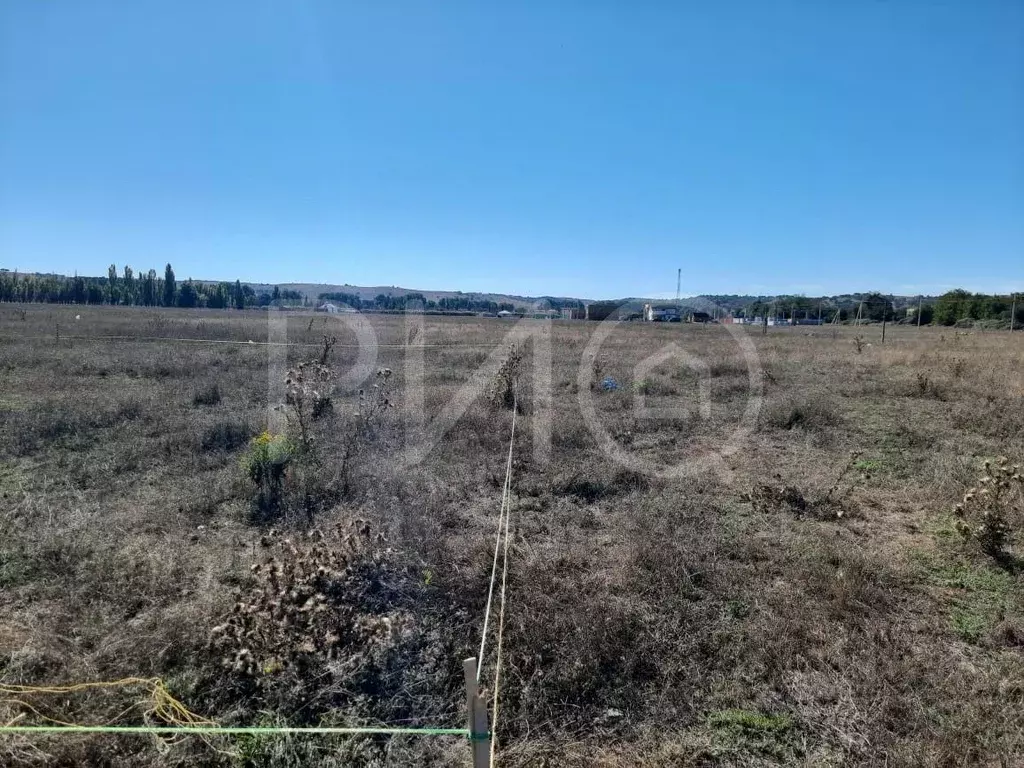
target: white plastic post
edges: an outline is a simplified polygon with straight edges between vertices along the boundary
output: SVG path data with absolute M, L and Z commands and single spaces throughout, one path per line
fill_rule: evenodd
M 488 717 L 486 707 L 478 695 L 477 674 L 477 658 L 466 658 L 463 663 L 466 688 L 467 712 L 467 720 L 473 764 L 473 768 L 491 768 L 490 755 L 491 737 L 489 731 Z

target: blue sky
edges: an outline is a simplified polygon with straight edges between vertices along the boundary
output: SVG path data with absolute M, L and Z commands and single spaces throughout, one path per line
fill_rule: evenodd
M 280 282 L 327 282 L 604 298 L 675 293 L 676 268 L 682 266 L 684 293 L 828 293 L 876 289 L 900 293 L 935 292 L 957 286 L 986 291 L 1024 290 L 1024 4 L 1013 0 L 877 0 L 708 2 L 363 2 L 124 2 L 4 0 L 0 13 L 0 265 L 18 269 L 102 275 L 111 262 L 143 269 L 172 262 L 179 277 Z

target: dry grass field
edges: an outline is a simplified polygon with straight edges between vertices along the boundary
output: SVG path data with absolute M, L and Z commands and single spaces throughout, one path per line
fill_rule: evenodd
M 879 327 L 737 330 L 748 350 L 723 326 L 623 324 L 613 328 L 593 357 L 586 356 L 598 323 L 556 322 L 551 326 L 551 408 L 535 385 L 534 340 L 523 344 L 512 485 L 512 527 L 497 756 L 501 766 L 1024 765 L 1024 547 L 1010 543 L 995 557 L 958 531 L 954 507 L 973 486 L 968 516 L 987 492 L 985 460 L 1024 463 L 1024 334 L 890 327 L 882 346 Z M 224 725 L 464 725 L 461 660 L 478 652 L 512 418 L 499 390 L 482 393 L 420 463 L 405 463 L 408 343 L 422 349 L 427 419 L 451 404 L 493 352 L 501 363 L 511 323 L 479 318 L 426 318 L 418 331 L 399 316 L 370 316 L 379 353 L 365 384 L 345 376 L 357 360 L 356 335 L 340 316 L 288 314 L 287 340 L 309 346 L 265 346 L 269 323 L 263 313 L 1 305 L 0 315 L 0 684 L 40 686 L 158 676 L 188 709 Z M 2 734 L 0 764 L 67 766 L 467 766 L 468 750 L 460 737 L 243 736 L 163 741 L 151 736 Z M 141 724 L 148 718 L 145 690 L 130 686 L 52 694 L 0 695 L 1 721 Z M 1021 489 L 1011 481 L 1000 502 L 1012 532 L 1024 543 Z M 308 365 L 287 398 L 283 369 L 322 357 L 337 383 Z M 634 465 L 617 464 L 590 428 L 595 422 Z M 271 418 L 280 423 L 278 438 L 253 443 Z M 639 406 L 686 410 L 670 418 L 637 411 Z M 533 448 L 550 428 L 550 458 Z M 493 679 L 494 653 L 484 665 L 484 686 Z M 580 399 L 594 405 L 593 424 L 583 417 Z M 729 442 L 735 451 L 710 461 Z

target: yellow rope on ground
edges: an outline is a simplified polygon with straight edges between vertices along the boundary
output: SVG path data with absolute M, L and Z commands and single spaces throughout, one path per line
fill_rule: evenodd
M 58 686 L 43 686 L 15 685 L 0 683 L 0 696 L 8 696 L 13 698 L 0 699 L 0 704 L 16 704 L 26 708 L 44 720 L 58 725 L 73 726 L 80 724 L 67 722 L 44 714 L 31 704 L 18 697 L 37 695 L 64 695 L 86 691 L 141 686 L 148 689 L 149 707 L 143 712 L 143 717 L 148 719 L 152 718 L 169 725 L 186 726 L 206 726 L 217 727 L 217 723 L 192 712 L 171 695 L 162 679 L 157 677 L 151 678 L 128 677 L 113 681 L 105 681 L 81 683 Z M 130 707 L 115 718 L 114 722 L 137 705 Z

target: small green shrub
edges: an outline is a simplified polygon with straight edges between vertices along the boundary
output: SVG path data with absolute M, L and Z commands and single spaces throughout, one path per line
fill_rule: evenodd
M 274 518 L 280 511 L 286 473 L 295 456 L 296 450 L 295 445 L 287 437 L 280 435 L 271 435 L 269 431 L 265 431 L 251 441 L 249 448 L 242 460 L 243 469 L 255 487 L 256 495 L 253 501 L 253 516 L 256 521 L 264 521 Z

